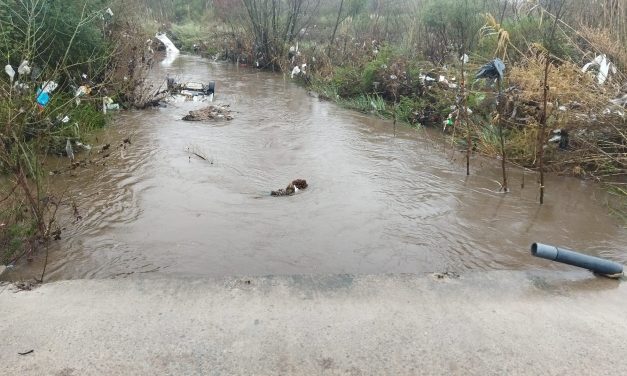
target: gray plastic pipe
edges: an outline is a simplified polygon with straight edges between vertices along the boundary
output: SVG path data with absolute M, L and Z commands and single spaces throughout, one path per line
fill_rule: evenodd
M 531 250 L 532 255 L 538 257 L 571 265 L 588 269 L 596 273 L 609 276 L 620 275 L 623 273 L 623 265 L 615 262 L 596 257 L 583 254 L 566 249 L 540 243 L 532 243 Z

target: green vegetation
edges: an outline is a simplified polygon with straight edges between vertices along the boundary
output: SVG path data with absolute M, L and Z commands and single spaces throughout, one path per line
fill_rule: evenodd
M 88 142 L 90 132 L 106 125 L 106 116 L 102 113 L 103 100 L 108 96 L 121 100 L 124 106 L 136 105 L 137 90 L 149 65 L 142 64 L 146 34 L 135 26 L 134 16 L 114 16 L 117 12 L 116 4 L 98 0 L 91 1 L 73 0 L 61 2 L 49 0 L 0 0 L 0 55 L 4 61 L 0 87 L 0 249 L 0 264 L 31 253 L 58 231 L 55 215 L 62 202 L 63 192 L 53 192 L 47 185 L 46 159 L 50 156 L 67 155 L 67 151 L 79 153 L 81 144 Z M 74 168 L 78 162 L 68 159 L 68 168 Z M 47 101 L 41 92 L 49 91 Z

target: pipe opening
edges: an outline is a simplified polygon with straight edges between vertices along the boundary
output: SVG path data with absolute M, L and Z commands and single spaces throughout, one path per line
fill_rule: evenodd
M 533 243 L 531 246 L 531 251 L 533 256 L 534 254 L 534 257 L 537 253 L 537 249 L 538 247 L 537 243 Z

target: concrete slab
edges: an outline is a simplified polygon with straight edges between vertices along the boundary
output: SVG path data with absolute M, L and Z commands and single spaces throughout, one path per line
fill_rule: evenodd
M 294 375 L 353 375 L 478 374 L 482 375 L 543 374 L 627 374 L 627 320 L 625 314 L 627 291 L 623 282 L 598 278 L 585 274 L 556 275 L 515 272 L 487 272 L 456 276 L 408 275 L 356 276 L 347 275 L 214 279 L 135 279 L 62 281 L 44 285 L 32 291 L 16 292 L 7 284 L 0 288 L 0 373 L 6 375 Z M 33 350 L 28 356 L 17 354 Z

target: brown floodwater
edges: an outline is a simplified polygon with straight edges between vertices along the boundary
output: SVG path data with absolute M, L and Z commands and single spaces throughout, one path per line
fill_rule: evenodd
M 351 111 L 313 97 L 285 76 L 182 55 L 170 67 L 156 66 L 151 76 L 157 81 L 168 75 L 181 79 L 217 82 L 215 103 L 230 104 L 236 118 L 228 122 L 184 122 L 179 119 L 189 111 L 205 105 L 197 102 L 171 103 L 167 108 L 122 112 L 93 144 L 113 143 L 105 165 L 76 169 L 74 173 L 51 177 L 50 183 L 76 203 L 81 219 L 76 222 L 68 205 L 61 211 L 62 239 L 51 244 L 47 269 L 47 280 L 148 275 L 221 276 L 233 275 L 405 273 L 551 269 L 566 272 L 574 268 L 531 257 L 528 246 L 535 241 L 559 245 L 627 263 L 627 232 L 604 205 L 605 195 L 597 185 L 572 178 L 549 176 L 544 206 L 540 206 L 535 175 L 525 172 L 525 189 L 521 189 L 522 170 L 510 167 L 511 193 L 499 194 L 500 162 L 474 156 L 471 176 L 466 177 L 464 154 L 454 152 L 435 131 L 397 126 L 395 134 L 391 122 Z M 270 198 L 270 190 L 282 188 L 294 178 L 305 178 L 311 187 L 292 197 Z M 16 266 L 5 278 L 27 278 L 40 273 L 44 255 L 40 252 L 33 262 Z M 124 148 L 117 145 L 130 135 L 132 143 Z M 190 149 L 209 158 L 205 161 L 189 153 Z

